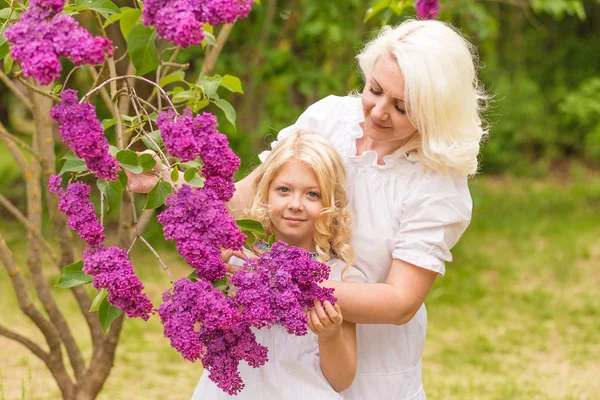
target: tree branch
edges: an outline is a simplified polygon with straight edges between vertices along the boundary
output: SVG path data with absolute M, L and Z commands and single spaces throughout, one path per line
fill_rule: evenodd
M 235 22 L 230 24 L 223 24 L 221 28 L 217 37 L 217 41 L 216 46 L 206 53 L 203 66 L 201 72 L 205 75 L 210 75 L 213 71 L 217 60 L 232 30 Z
M 25 95 L 13 82 L 1 69 L 0 71 L 0 79 L 5 85 L 8 89 L 12 91 L 19 100 L 31 111 L 33 108 L 31 101 Z
M 34 354 L 39 358 L 46 364 L 49 362 L 49 354 L 45 352 L 42 348 L 35 343 L 29 339 L 1 325 L 0 326 L 0 335 L 4 336 L 17 342 L 21 344 L 30 350 Z

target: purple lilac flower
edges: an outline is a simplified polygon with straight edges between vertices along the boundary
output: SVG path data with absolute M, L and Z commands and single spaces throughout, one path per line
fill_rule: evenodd
M 20 20 L 8 29 L 5 34 L 11 47 L 11 57 L 21 63 L 24 76 L 28 77 L 32 76 L 42 84 L 47 84 L 60 77 L 61 66 L 58 57 L 68 57 L 77 65 L 104 63 L 106 56 L 113 54 L 112 42 L 104 37 L 94 37 L 71 17 L 61 13 L 64 5 L 64 1 L 56 0 L 32 0 L 30 4 L 30 9 L 22 14 Z
M 422 19 L 435 19 L 440 8 L 439 1 L 437 0 L 416 0 L 414 4 L 417 11 L 417 15 Z
M 53 193 L 59 195 L 59 211 L 67 216 L 67 225 L 81 236 L 82 239 L 92 246 L 100 244 L 105 240 L 104 229 L 100 224 L 95 212 L 93 204 L 89 200 L 89 196 L 91 192 L 90 186 L 80 182 L 70 183 L 65 190 L 60 187 L 61 179 L 59 176 L 52 176 L 49 181 L 48 189 Z
M 143 12 L 143 22 L 145 26 L 154 25 L 159 36 L 183 48 L 193 45 L 200 45 L 204 37 L 203 27 L 207 23 L 214 25 L 233 22 L 238 18 L 245 18 L 250 11 L 253 0 L 147 0 Z
M 106 247 L 102 246 L 95 246 L 86 248 L 83 254 L 84 265 L 83 270 L 86 274 L 94 276 L 92 283 L 95 289 L 107 289 L 109 303 L 125 312 L 129 318 L 139 317 L 147 321 L 152 312 L 153 306 L 151 302 L 143 292 L 144 285 L 138 278 L 132 265 L 128 258 L 126 250 L 115 246 Z
M 171 110 L 158 114 L 157 123 L 167 149 L 171 154 L 179 158 L 184 162 L 190 161 L 200 156 L 203 162 L 202 173 L 207 180 L 207 184 L 214 189 L 214 193 L 223 201 L 228 201 L 235 191 L 233 179 L 233 175 L 239 167 L 241 161 L 230 148 L 226 136 L 216 130 L 217 126 L 217 120 L 215 116 L 209 113 L 193 116 L 190 109 L 186 109 L 181 117 Z
M 275 242 L 271 251 L 264 253 L 259 259 L 249 259 L 242 270 L 236 272 L 232 278 L 232 284 L 238 288 L 234 301 L 237 306 L 241 307 L 242 316 L 246 322 L 255 327 L 260 328 L 278 323 L 287 329 L 288 333 L 300 336 L 307 333 L 307 317 L 302 310 L 314 307 L 314 300 L 324 301 L 328 299 L 333 305 L 337 301 L 333 295 L 333 289 L 322 288 L 317 284 L 328 278 L 330 267 L 312 259 L 310 253 L 304 249 L 290 246 L 283 242 Z
M 157 217 L 162 226 L 166 240 L 174 240 L 178 250 L 188 264 L 195 268 L 199 277 L 213 281 L 222 278 L 226 272 L 224 264 L 220 257 L 220 247 L 240 250 L 245 242 L 246 236 L 242 234 L 220 199 L 209 189 L 203 188 L 194 188 L 184 184 L 180 190 L 170 195 L 166 201 L 167 209 Z
M 240 319 L 239 310 L 219 290 L 215 290 L 210 283 L 205 280 L 193 282 L 184 278 L 176 281 L 172 292 L 168 291 L 163 294 L 163 303 L 158 310 L 164 329 L 164 336 L 170 339 L 171 346 L 181 353 L 184 358 L 193 362 L 200 359 L 212 380 L 222 389 L 232 395 L 237 394 L 244 386 L 237 368 L 240 361 L 244 360 L 253 367 L 263 365 L 267 360 L 267 349 L 256 342 L 256 338 L 248 326 Z M 199 331 L 195 330 L 195 324 L 199 324 Z
M 61 103 L 52 108 L 50 115 L 59 123 L 59 131 L 64 142 L 68 144 L 77 157 L 84 159 L 89 170 L 94 173 L 100 178 L 108 180 L 115 180 L 119 177 L 117 173 L 119 166 L 117 161 L 109 152 L 109 143 L 103 135 L 103 129 L 95 114 L 95 107 L 90 103 L 86 102 L 78 104 L 77 91 L 68 89 L 63 91 Z

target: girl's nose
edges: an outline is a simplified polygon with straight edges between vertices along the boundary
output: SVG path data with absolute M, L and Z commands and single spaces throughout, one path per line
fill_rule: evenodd
M 296 211 L 300 211 L 304 208 L 303 207 L 301 199 L 295 197 L 293 198 L 292 198 L 288 205 L 288 209 Z

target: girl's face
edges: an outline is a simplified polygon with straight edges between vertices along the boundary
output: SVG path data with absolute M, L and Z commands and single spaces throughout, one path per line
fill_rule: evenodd
M 378 59 L 373 68 L 371 74 L 366 83 L 362 95 L 362 103 L 365 121 L 363 129 L 368 140 L 381 144 L 391 145 L 392 148 L 399 148 L 403 140 L 413 134 L 417 130 L 406 114 L 406 106 L 404 100 L 405 87 L 403 75 L 396 61 L 392 56 L 386 54 Z
M 321 190 L 318 180 L 311 168 L 302 162 L 295 160 L 291 160 L 282 165 L 270 185 L 267 202 L 270 208 L 270 217 L 274 235 L 279 240 L 284 241 L 291 245 L 304 248 L 310 251 L 315 251 L 314 237 L 316 221 L 324 208 L 321 196 Z

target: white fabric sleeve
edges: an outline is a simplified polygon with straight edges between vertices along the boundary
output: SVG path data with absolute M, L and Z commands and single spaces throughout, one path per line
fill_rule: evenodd
M 418 182 L 405 199 L 404 212 L 401 218 L 400 225 L 394 236 L 394 249 L 392 253 L 392 258 L 402 260 L 423 268 L 435 271 L 441 275 L 445 275 L 445 261 L 452 262 L 452 256 L 450 250 L 458 241 L 468 226 L 471 219 L 472 203 L 467 184 L 467 178 L 434 173 L 433 176 L 425 177 Z
M 366 283 L 367 279 L 365 274 L 354 266 L 353 265 L 349 266 L 344 272 L 345 264 L 344 262 L 338 259 L 332 259 L 326 263 L 330 266 L 330 273 L 329 280 L 338 281 L 348 282 L 353 283 Z
M 331 95 L 318 101 L 307 108 L 300 116 L 294 124 L 283 129 L 279 133 L 276 140 L 271 143 L 271 149 L 272 149 L 282 140 L 288 137 L 298 130 L 305 130 L 329 138 L 329 137 L 338 124 L 338 115 L 343 112 L 345 104 L 349 98 Z M 257 155 L 262 163 L 269 156 L 270 150 L 266 150 Z

